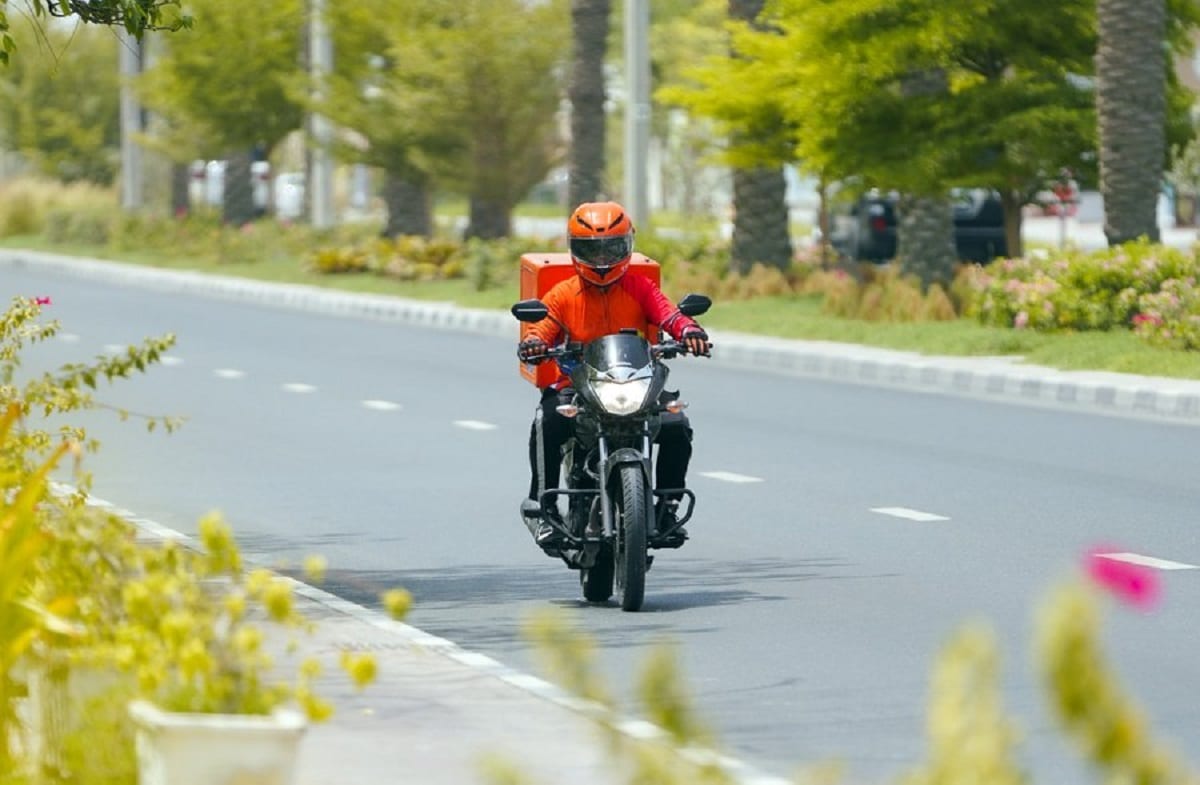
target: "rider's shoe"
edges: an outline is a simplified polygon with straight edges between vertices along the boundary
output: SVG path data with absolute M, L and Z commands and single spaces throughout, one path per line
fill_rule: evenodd
M 562 530 L 543 520 L 538 526 L 535 533 L 535 541 L 541 548 L 547 548 L 559 545 L 564 539 Z M 546 510 L 545 516 L 551 519 L 559 526 L 565 528 L 563 520 L 557 509 Z
M 662 503 L 656 509 L 658 524 L 657 532 L 669 532 L 665 534 L 659 534 L 655 539 L 655 546 L 665 548 L 680 548 L 689 537 L 685 527 L 681 526 L 672 530 L 678 519 L 676 513 L 678 502 L 665 502 L 665 510 Z

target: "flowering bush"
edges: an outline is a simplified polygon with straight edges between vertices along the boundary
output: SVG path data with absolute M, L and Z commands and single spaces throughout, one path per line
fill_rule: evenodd
M 1200 301 L 1194 285 L 1200 270 L 1196 257 L 1171 248 L 1142 241 L 1090 253 L 1071 251 L 1059 256 L 1031 257 L 997 261 L 987 268 L 976 268 L 961 289 L 966 302 L 965 313 L 985 324 L 1039 330 L 1106 330 L 1128 326 L 1152 342 L 1179 348 L 1200 347 L 1199 325 Z
M 1195 276 L 1184 279 L 1173 278 L 1163 282 L 1159 291 L 1141 295 L 1137 301 L 1137 311 L 1131 321 L 1135 333 L 1156 345 L 1179 349 L 1200 349 L 1200 291 Z

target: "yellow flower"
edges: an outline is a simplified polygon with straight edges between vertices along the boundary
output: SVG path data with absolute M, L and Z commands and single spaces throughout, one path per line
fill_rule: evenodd
M 225 608 L 231 619 L 236 622 L 244 617 L 246 610 L 246 597 L 241 591 L 231 593 L 225 597 L 224 603 Z
M 321 583 L 324 581 L 328 565 L 326 559 L 320 555 L 311 555 L 305 559 L 304 566 L 305 575 L 311 580 L 316 583 Z
M 257 627 L 246 626 L 238 629 L 234 634 L 233 644 L 236 651 L 244 655 L 250 655 L 256 653 L 260 650 L 263 640 L 263 634 Z
M 373 655 L 369 654 L 354 655 L 349 652 L 343 652 L 340 659 L 341 668 L 351 677 L 357 688 L 361 689 L 374 681 L 377 674 L 377 663 Z
M 231 529 L 220 514 L 213 512 L 202 517 L 199 523 L 199 532 L 201 541 L 208 555 L 210 568 L 217 572 L 238 572 L 241 566 L 240 555 Z
M 293 615 L 293 602 L 291 586 L 286 580 L 278 579 L 270 582 L 265 588 L 263 594 L 263 603 L 271 618 L 280 622 L 288 620 Z
M 412 605 L 412 597 L 411 593 L 404 589 L 393 589 L 384 593 L 381 598 L 385 608 L 393 620 L 401 620 L 406 616 Z

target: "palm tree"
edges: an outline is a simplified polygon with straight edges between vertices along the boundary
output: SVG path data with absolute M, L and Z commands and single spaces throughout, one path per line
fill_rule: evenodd
M 782 166 L 762 166 L 751 168 L 735 168 L 732 173 L 733 185 L 733 230 L 731 252 L 731 268 L 736 272 L 746 272 L 755 261 L 784 269 L 791 264 L 792 248 L 789 233 L 789 215 L 786 200 L 786 182 Z M 733 20 L 754 23 L 765 5 L 765 0 L 728 0 L 728 15 Z
M 606 120 L 605 108 L 606 94 L 604 68 L 612 0 L 571 0 L 572 33 L 574 45 L 568 88 L 570 106 L 571 142 L 569 153 L 568 210 L 583 202 L 597 200 L 604 191 Z
M 1111 246 L 1146 236 L 1153 242 L 1158 242 L 1157 207 L 1166 152 L 1166 59 L 1167 0 L 1097 0 L 1099 42 L 1096 64 L 1101 187 L 1105 208 L 1105 234 Z

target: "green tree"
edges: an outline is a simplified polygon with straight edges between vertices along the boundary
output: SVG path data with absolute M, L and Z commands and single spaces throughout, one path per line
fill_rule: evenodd
M 7 149 L 18 151 L 37 171 L 49 177 L 68 182 L 83 180 L 105 185 L 112 183 L 119 158 L 118 45 L 110 31 L 84 26 L 68 29 L 61 25 L 50 25 L 43 30 L 24 24 L 15 37 L 20 50 L 38 55 L 18 58 L 0 73 L 0 138 Z
M 760 62 L 763 56 L 778 57 L 778 40 L 766 45 L 760 38 L 747 36 L 749 30 L 759 31 L 765 38 L 779 35 L 755 22 L 762 9 L 763 2 L 732 0 L 727 9 L 731 19 L 741 22 L 728 27 L 733 34 L 729 54 L 708 58 L 701 66 L 684 71 L 684 81 L 668 85 L 658 92 L 661 100 L 687 108 L 692 113 L 713 119 L 727 140 L 724 160 L 732 167 L 734 184 L 734 228 L 731 267 L 737 271 L 747 270 L 755 261 L 785 267 L 790 263 L 791 255 L 783 164 L 796 159 L 795 133 L 785 112 L 785 84 L 777 80 L 781 73 Z
M 445 64 L 457 81 L 450 93 L 467 137 L 467 150 L 457 165 L 455 176 L 466 180 L 469 205 L 467 236 L 488 239 L 510 235 L 513 208 L 562 156 L 558 117 L 569 48 L 559 43 L 569 39 L 568 14 L 563 0 L 529 3 L 522 0 L 462 0 L 453 4 L 458 24 L 443 34 Z
M 254 147 L 269 151 L 290 132 L 302 126 L 303 110 L 297 91 L 299 61 L 306 21 L 302 0 L 266 0 L 255 5 L 252 25 L 241 7 L 218 0 L 193 0 L 188 7 L 197 22 L 192 30 L 164 38 L 163 51 L 139 79 L 145 104 L 165 117 L 168 129 L 158 145 L 177 158 L 200 156 L 226 159 L 224 221 L 239 225 L 255 218 L 249 170 Z
M 355 63 L 334 77 L 338 81 L 329 98 L 335 116 L 359 133 L 359 146 L 368 151 L 374 139 L 385 156 L 390 145 L 394 169 L 410 200 L 426 188 L 422 178 L 429 174 L 440 188 L 466 195 L 470 203 L 466 236 L 493 238 L 510 235 L 512 209 L 561 157 L 557 116 L 569 47 L 558 44 L 568 36 L 566 0 L 531 3 L 520 0 L 429 0 L 406 10 L 366 4 L 379 15 L 363 14 L 366 23 L 387 29 L 362 39 L 371 66 Z M 360 98 L 364 89 L 378 98 L 380 116 L 372 120 L 348 105 L 358 100 L 369 113 L 376 100 Z M 389 114 L 401 127 L 384 129 Z M 364 52 L 342 53 L 334 58 L 361 57 Z M 401 24 L 396 15 L 408 13 Z
M 1090 0 L 1046 4 L 1028 0 L 982 0 L 968 6 L 920 0 L 905 3 L 865 0 L 831 3 L 820 0 L 778 0 L 768 6 L 769 20 L 782 34 L 743 31 L 739 46 L 756 54 L 752 68 L 773 72 L 748 83 L 776 91 L 756 99 L 768 104 L 779 102 L 778 91 L 784 89 L 783 111 L 795 133 L 795 152 L 806 168 L 826 178 L 903 192 L 902 219 L 910 234 L 902 243 L 902 263 L 926 282 L 949 279 L 954 259 L 948 250 L 951 227 L 945 195 L 951 186 L 989 187 L 1006 199 L 1010 252 L 1020 251 L 1020 209 L 1062 166 L 1076 166 L 1093 147 L 1093 113 L 1086 87 L 1094 44 L 1094 14 Z
M 450 169 L 449 161 L 465 149 L 465 138 L 451 101 L 447 101 L 441 86 L 446 82 L 444 63 L 424 42 L 425 35 L 451 19 L 437 4 L 400 4 L 385 0 L 366 0 L 352 4 L 334 3 L 329 7 L 335 54 L 334 68 L 327 83 L 318 90 L 325 95 L 312 106 L 346 131 L 337 145 L 338 158 L 378 167 L 384 173 L 383 198 L 387 213 L 384 236 L 412 235 L 427 236 L 433 234 L 433 201 L 436 173 Z

